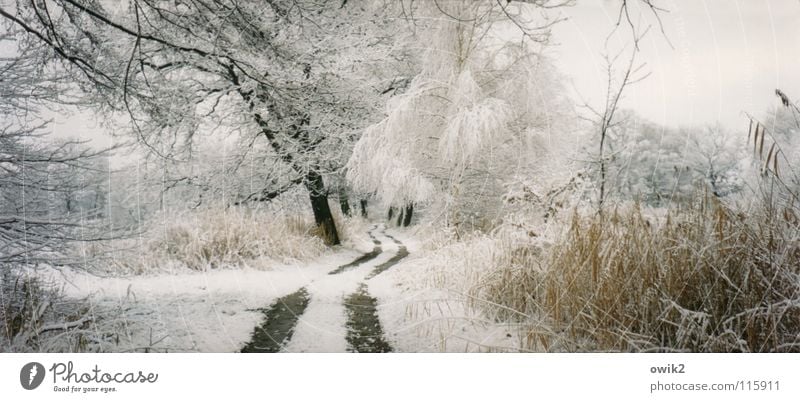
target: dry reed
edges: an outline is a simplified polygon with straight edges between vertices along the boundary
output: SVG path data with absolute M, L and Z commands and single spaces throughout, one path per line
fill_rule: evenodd
M 728 352 L 800 351 L 800 245 L 797 240 L 798 227 L 796 222 L 784 219 L 777 209 L 764 207 L 751 213 L 736 212 L 713 198 L 699 196 L 696 202 L 671 211 L 662 222 L 650 221 L 638 207 L 583 218 L 576 212 L 567 235 L 544 256 L 526 253 L 524 249 L 506 250 L 508 263 L 492 274 L 476 292 L 480 297 L 516 313 L 495 315 L 500 319 L 516 318 L 529 321 L 526 349 L 551 350 L 681 351 Z

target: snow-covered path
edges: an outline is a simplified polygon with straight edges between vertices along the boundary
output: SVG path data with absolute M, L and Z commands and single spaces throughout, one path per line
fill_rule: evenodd
M 301 290 L 307 295 L 307 301 L 299 311 L 294 311 L 298 317 L 286 317 L 284 321 L 295 321 L 296 325 L 285 339 L 280 339 L 284 334 L 275 332 L 285 326 L 271 320 L 270 314 L 281 314 L 287 307 L 279 305 L 283 300 L 278 301 L 265 311 L 265 323 L 256 330 L 253 341 L 244 349 L 252 352 L 259 351 L 258 341 L 260 337 L 262 351 L 275 351 L 275 341 L 281 342 L 279 350 L 289 352 L 334 352 L 357 351 L 391 351 L 387 345 L 379 350 L 365 349 L 360 345 L 386 344 L 381 332 L 377 318 L 360 312 L 369 310 L 370 306 L 361 306 L 359 301 L 371 301 L 363 281 L 376 275 L 389 268 L 408 254 L 403 244 L 385 233 L 383 227 L 376 227 L 369 231 L 375 245 L 373 252 L 367 253 L 350 263 L 339 266 L 328 274 L 312 281 Z M 370 327 L 370 331 L 364 332 L 363 327 Z
M 249 267 L 209 270 L 201 272 L 184 270 L 126 277 L 99 277 L 86 272 L 64 271 L 39 272 L 54 282 L 62 283 L 65 295 L 72 298 L 86 298 L 91 305 L 92 330 L 102 342 L 99 351 L 129 351 L 276 352 L 281 351 L 304 352 L 387 351 L 393 350 L 382 337 L 376 306 L 377 300 L 368 293 L 366 284 L 374 281 L 370 279 L 388 269 L 408 254 L 404 246 L 389 235 L 383 225 L 375 225 L 368 232 L 372 242 L 362 240 L 348 248 L 342 248 L 316 261 L 268 267 Z
M 415 233 L 378 224 L 368 230 L 369 238 L 359 236 L 346 247 L 339 247 L 315 261 L 198 271 L 178 270 L 126 277 L 100 277 L 84 272 L 52 272 L 51 282 L 62 283 L 67 297 L 88 300 L 91 322 L 87 332 L 99 346 L 91 350 L 106 352 L 414 352 L 517 350 L 522 342 L 512 326 L 495 324 L 470 307 L 461 288 L 448 282 L 473 274 L 426 255 L 421 241 Z

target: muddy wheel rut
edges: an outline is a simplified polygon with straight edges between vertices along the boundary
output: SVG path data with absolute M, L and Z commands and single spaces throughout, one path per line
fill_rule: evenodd
M 304 287 L 295 292 L 279 299 L 268 308 L 264 310 L 265 319 L 263 323 L 255 329 L 253 336 L 250 342 L 242 348 L 241 352 L 246 353 L 271 353 L 280 352 L 285 344 L 290 340 L 298 320 L 308 306 L 310 300 L 310 296 Z
M 377 312 L 377 299 L 373 297 L 368 293 L 366 284 L 361 283 L 357 291 L 349 296 L 344 301 L 348 317 L 346 325 L 347 331 L 346 339 L 349 346 L 347 350 L 362 353 L 383 353 L 392 352 L 392 348 L 386 341 L 382 330 Z
M 353 261 L 347 264 L 342 265 L 333 271 L 329 272 L 329 275 L 334 275 L 339 274 L 363 264 L 376 258 L 382 253 L 381 243 L 374 235 L 372 232 L 378 227 L 374 227 L 367 233 L 375 245 L 372 251 L 368 252 L 357 258 Z
M 401 261 L 403 259 L 409 255 L 406 247 L 401 245 L 397 253 L 397 254 L 387 261 L 383 263 L 376 266 L 365 278 L 367 280 L 371 279 L 376 276 L 384 272 Z

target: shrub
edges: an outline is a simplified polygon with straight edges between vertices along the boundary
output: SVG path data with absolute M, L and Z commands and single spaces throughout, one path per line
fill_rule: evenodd
M 149 247 L 150 251 L 167 259 L 176 261 L 192 269 L 200 270 L 228 265 L 238 265 L 263 257 L 281 261 L 314 258 L 326 250 L 322 240 L 312 234 L 315 227 L 311 221 L 298 217 L 280 217 L 276 214 L 266 212 L 231 208 L 233 209 L 211 209 L 189 213 L 163 223 L 156 240 L 152 241 Z

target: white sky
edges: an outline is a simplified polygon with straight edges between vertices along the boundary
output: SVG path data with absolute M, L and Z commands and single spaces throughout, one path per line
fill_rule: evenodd
M 709 124 L 718 121 L 731 128 L 746 126 L 742 111 L 759 114 L 778 103 L 773 91 L 778 87 L 794 99 L 800 99 L 800 0 L 654 0 L 656 4 L 670 11 L 661 15 L 667 38 L 662 35 L 650 11 L 631 10 L 634 20 L 644 27 L 654 25 L 640 44 L 639 60 L 647 63 L 646 69 L 651 72 L 650 77 L 630 89 L 623 105 L 660 124 L 677 125 Z M 606 79 L 602 54 L 605 41 L 617 20 L 619 0 L 578 0 L 578 4 L 563 11 L 569 19 L 556 27 L 554 38 L 560 44 L 551 54 L 562 71 L 572 83 L 569 87 L 576 90 L 592 105 L 598 105 L 604 93 Z M 608 43 L 612 54 L 630 41 L 630 27 L 623 25 Z

